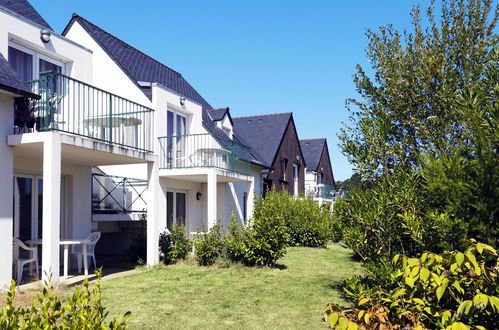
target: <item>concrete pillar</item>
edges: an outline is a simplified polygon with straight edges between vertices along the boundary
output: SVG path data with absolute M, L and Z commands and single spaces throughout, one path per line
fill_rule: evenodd
M 159 209 L 161 189 L 159 178 L 159 163 L 157 160 L 147 164 L 148 185 L 147 198 L 147 264 L 151 266 L 159 263 L 159 246 L 160 222 L 160 214 Z
M 250 219 L 252 218 L 253 214 L 254 207 L 255 191 L 255 177 L 251 176 L 253 177 L 250 177 L 250 181 L 248 183 L 247 207 L 247 223 L 250 223 Z
M 12 133 L 13 109 L 13 103 L 12 98 L 0 95 L 0 134 L 3 138 L 0 142 L 0 160 L 1 164 L 0 179 L 0 247 L 1 254 L 0 261 L 0 293 L 9 286 L 12 278 L 12 263 L 13 253 L 12 246 L 13 224 L 13 149 L 7 145 L 5 136 Z
M 207 193 L 207 230 L 211 229 L 217 222 L 218 219 L 217 214 L 217 176 L 215 171 L 211 170 L 208 174 Z
M 53 283 L 58 281 L 60 273 L 59 268 L 59 256 L 60 248 L 59 244 L 60 236 L 60 210 L 61 206 L 60 201 L 61 173 L 61 145 L 60 136 L 57 132 L 47 135 L 43 145 L 43 208 L 42 219 L 43 223 L 42 238 L 42 280 L 46 280 L 51 273 Z

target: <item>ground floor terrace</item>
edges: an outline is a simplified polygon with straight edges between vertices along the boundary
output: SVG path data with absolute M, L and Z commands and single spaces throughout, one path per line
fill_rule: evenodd
M 0 175 L 0 251 L 0 290 L 9 284 L 11 279 L 18 277 L 19 260 L 38 259 L 23 268 L 22 277 L 28 273 L 28 268 L 39 269 L 39 277 L 43 279 L 51 278 L 54 283 L 69 272 L 67 266 L 74 257 L 71 252 L 82 254 L 93 252 L 88 236 L 97 229 L 92 221 L 92 171 L 95 166 L 106 165 L 143 163 L 147 167 L 150 181 L 157 172 L 156 162 L 152 153 L 124 146 L 114 145 L 106 142 L 57 131 L 49 131 L 9 135 L 6 144 L 1 146 L 2 168 Z M 152 264 L 158 262 L 158 253 L 152 249 L 148 261 Z M 152 219 L 156 219 L 154 215 L 154 198 L 147 196 L 151 210 Z M 151 221 L 151 237 L 155 237 L 158 230 Z M 81 259 L 85 265 L 86 258 Z M 151 247 L 156 242 L 150 242 Z

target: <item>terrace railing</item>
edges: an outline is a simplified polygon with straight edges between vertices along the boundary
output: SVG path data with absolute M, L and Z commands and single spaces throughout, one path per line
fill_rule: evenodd
M 46 131 L 57 130 L 98 140 L 146 151 L 153 151 L 153 110 L 144 106 L 91 85 L 53 71 L 40 73 L 40 78 L 28 82 L 33 92 L 41 96 L 40 100 L 33 101 L 32 110 L 32 117 L 35 122 L 34 128 L 38 131 Z
M 250 169 L 250 165 L 248 161 L 251 160 L 249 148 L 237 142 L 232 140 L 227 136 L 217 136 L 207 133 L 197 134 L 181 135 L 160 137 L 159 140 L 161 149 L 160 160 L 160 168 L 164 169 L 195 168 L 215 168 L 246 175 L 249 175 Z
M 343 197 L 340 192 L 342 192 L 340 187 L 335 187 L 329 184 L 325 183 L 318 184 L 315 180 L 305 180 L 305 192 L 306 196 L 310 196 L 313 198 L 334 199 L 338 197 Z
M 147 181 L 143 180 L 124 177 L 112 176 L 104 174 L 93 173 L 92 178 L 92 210 L 93 214 L 115 214 L 138 213 L 146 213 L 147 205 L 145 196 L 147 189 Z

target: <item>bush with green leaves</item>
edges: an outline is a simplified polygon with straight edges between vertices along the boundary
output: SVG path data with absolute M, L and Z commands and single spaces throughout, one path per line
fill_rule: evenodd
M 246 234 L 248 230 L 241 225 L 238 220 L 237 216 L 232 215 L 228 230 L 224 240 L 225 246 L 226 255 L 229 260 L 233 262 L 242 262 L 244 259 L 246 250 L 245 239 Z
M 214 264 L 217 259 L 223 254 L 224 249 L 224 245 L 223 234 L 221 225 L 216 224 L 208 231 L 198 231 L 197 237 L 194 242 L 195 250 L 195 255 L 197 260 L 200 265 L 207 266 Z
M 118 319 L 114 319 L 108 322 L 105 320 L 108 314 L 101 302 L 101 270 L 96 272 L 98 277 L 92 290 L 87 279 L 80 285 L 76 286 L 73 294 L 64 300 L 59 297 L 55 291 L 53 286 L 49 284 L 50 280 L 45 282 L 43 290 L 33 302 L 28 307 L 21 306 L 17 307 L 14 305 L 15 297 L 15 281 L 13 281 L 7 294 L 6 306 L 0 310 L 0 329 L 93 329 L 127 329 L 127 322 L 132 313 L 128 312 Z
M 186 258 L 191 246 L 191 244 L 186 236 L 186 231 L 184 226 L 176 224 L 175 223 L 170 231 L 165 231 L 160 234 L 159 241 L 160 254 L 162 262 L 166 264 L 171 264 Z
M 372 328 L 408 328 L 421 329 L 425 328 L 452 329 L 497 329 L 499 325 L 499 293 L 498 272 L 499 268 L 497 251 L 489 245 L 471 240 L 465 251 L 447 251 L 441 254 L 423 252 L 419 258 L 411 258 L 401 255 L 396 255 L 393 261 L 395 269 L 392 275 L 396 287 L 390 289 L 370 286 L 351 278 L 345 291 L 357 304 L 352 308 L 345 309 L 335 304 L 326 305 L 325 315 L 328 325 L 333 328 L 343 329 Z
M 283 213 L 281 209 L 282 203 L 267 203 L 267 197 L 262 201 L 256 200 L 254 212 L 250 225 L 244 232 L 244 252 L 243 263 L 252 266 L 273 266 L 286 252 L 289 237 Z M 274 192 L 270 192 L 271 195 L 278 195 Z

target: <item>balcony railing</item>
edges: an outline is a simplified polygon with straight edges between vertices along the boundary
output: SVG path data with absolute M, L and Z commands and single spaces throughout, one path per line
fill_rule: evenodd
M 33 92 L 41 96 L 40 100 L 34 100 L 28 109 L 15 109 L 23 114 L 16 113 L 15 123 L 19 132 L 34 131 L 46 131 L 57 130 L 98 140 L 146 151 L 153 151 L 153 110 L 144 106 L 88 84 L 53 71 L 40 73 L 40 78 L 28 82 Z M 30 122 L 26 127 L 24 120 Z M 20 116 L 23 120 L 19 120 Z
M 164 169 L 195 168 L 215 168 L 246 175 L 250 174 L 250 164 L 247 162 L 251 159 L 249 148 L 237 142 L 232 140 L 227 136 L 215 136 L 206 132 L 205 134 L 195 134 L 183 135 L 160 137 L 159 140 L 161 149 L 160 168 Z
M 104 174 L 93 173 L 92 178 L 92 210 L 93 214 L 116 214 L 139 213 L 145 214 L 147 207 L 145 196 L 147 189 L 147 181 L 143 180 L 124 177 L 112 176 Z
M 313 198 L 334 199 L 341 197 L 346 197 L 346 189 L 339 187 L 335 187 L 329 184 L 325 183 L 318 184 L 315 180 L 305 180 L 305 192 L 306 196 L 309 196 Z

